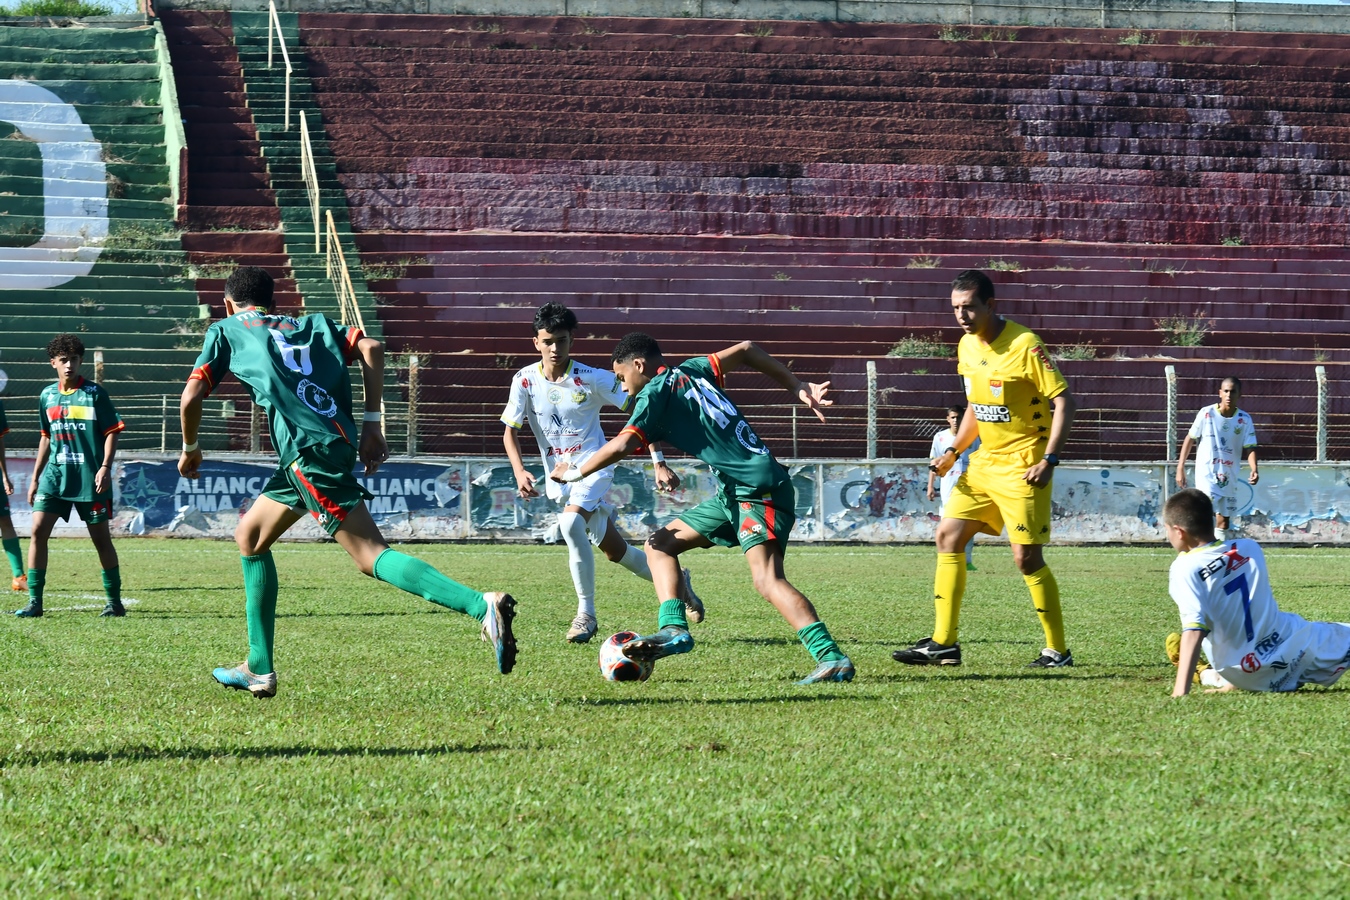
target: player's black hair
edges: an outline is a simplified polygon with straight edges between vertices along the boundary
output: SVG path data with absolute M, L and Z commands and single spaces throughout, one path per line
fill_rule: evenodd
M 1203 492 L 1194 488 L 1186 488 L 1170 496 L 1163 507 L 1163 519 L 1165 523 L 1182 528 L 1195 538 L 1202 540 L 1214 540 L 1214 511 L 1211 499 Z
M 85 347 L 81 340 L 75 335 L 64 333 L 58 335 L 49 342 L 46 348 L 49 359 L 54 359 L 61 355 L 84 357 L 85 353 Z
M 954 412 L 960 415 L 964 414 L 966 407 L 962 404 L 952 404 L 947 409 L 948 412 Z
M 973 291 L 978 299 L 985 302 L 995 299 L 995 292 L 993 282 L 981 271 L 972 269 L 963 271 L 956 276 L 951 285 L 951 292 L 958 292 Z
M 613 350 L 611 356 L 612 363 L 625 363 L 637 358 L 642 358 L 646 360 L 660 360 L 663 356 L 659 345 L 655 339 L 644 333 L 634 332 L 626 335 L 620 340 Z
M 274 280 L 264 269 L 254 266 L 242 266 L 234 270 L 226 280 L 224 292 L 237 306 L 270 309 L 273 302 Z
M 1234 388 L 1241 394 L 1242 386 L 1240 378 L 1230 375 L 1221 379 L 1220 384 L 1220 388 L 1226 382 L 1231 382 Z
M 574 312 L 564 305 L 556 302 L 549 302 L 538 309 L 533 321 L 534 332 L 545 331 L 551 333 L 561 331 L 574 332 L 578 327 L 578 320 Z

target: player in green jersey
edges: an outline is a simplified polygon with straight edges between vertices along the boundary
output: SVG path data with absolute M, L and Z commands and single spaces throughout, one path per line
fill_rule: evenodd
M 3 551 L 10 564 L 12 574 L 11 589 L 16 592 L 27 592 L 27 578 L 20 543 L 12 522 L 8 498 L 14 491 L 14 486 L 7 470 L 3 437 L 9 430 L 3 402 L 0 402 L 0 489 L 0 541 L 3 545 Z
M 41 436 L 27 497 L 33 511 L 28 560 L 29 603 L 14 614 L 22 618 L 42 617 L 49 539 L 57 520 L 68 519 L 73 508 L 84 522 L 99 557 L 107 601 L 101 616 L 118 617 L 126 614 L 121 599 L 121 583 L 118 557 L 111 538 L 109 523 L 113 503 L 111 471 L 119 434 L 125 427 L 105 389 L 79 375 L 86 348 L 77 336 L 62 333 L 49 343 L 46 350 L 59 381 L 44 388 L 39 397 L 39 425 Z
M 383 345 L 354 327 L 342 326 L 319 314 L 297 318 L 271 313 L 274 280 L 260 267 L 240 267 L 225 282 L 226 318 L 209 327 L 198 362 L 184 389 L 180 406 L 183 446 L 178 469 L 183 476 L 197 478 L 203 457 L 197 441 L 203 401 L 226 374 L 235 374 L 267 414 L 271 437 L 282 463 L 240 521 L 234 536 L 242 557 L 250 653 L 248 659 L 236 667 L 214 669 L 213 676 L 220 684 L 261 697 L 274 697 L 278 685 L 272 658 L 278 579 L 270 547 L 308 511 L 352 558 L 362 573 L 482 622 L 483 638 L 493 644 L 500 673 L 510 673 L 517 653 L 512 627 L 516 601 L 505 592 L 480 593 L 451 580 L 426 563 L 389 548 L 364 502 L 372 497 L 352 474 L 359 460 L 369 476 L 389 457 L 381 422 L 384 369 Z M 348 364 L 360 360 L 366 405 L 359 434 L 353 420 Z
M 795 493 L 788 472 L 774 457 L 724 392 L 726 373 L 746 365 L 773 378 L 823 421 L 828 383 L 803 383 L 777 360 L 750 341 L 668 368 L 656 341 L 648 335 L 633 332 L 622 339 L 612 353 L 612 368 L 635 401 L 629 422 L 616 437 L 578 466 L 561 461 L 550 475 L 556 482 L 575 482 L 630 455 L 651 442 L 664 441 L 710 465 L 721 484 L 718 493 L 652 534 L 645 546 L 660 604 L 658 632 L 626 643 L 622 651 L 633 660 L 652 661 L 693 649 L 683 602 L 679 598 L 679 555 L 688 549 L 739 545 L 748 563 L 756 590 L 785 617 L 818 665 L 800 684 L 852 680 L 856 668 L 837 646 L 809 600 L 786 579 L 783 565 L 785 548 L 795 519 Z

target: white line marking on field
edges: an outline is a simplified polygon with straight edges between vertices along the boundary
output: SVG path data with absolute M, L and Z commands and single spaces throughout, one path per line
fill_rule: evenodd
M 44 608 L 45 612 L 68 611 L 79 611 L 97 609 L 103 609 L 107 601 L 106 597 L 102 595 L 86 594 L 48 594 L 44 595 Z M 52 607 L 47 605 L 46 598 L 52 596 L 65 600 L 89 600 L 98 602 L 91 604 L 81 604 L 62 607 Z M 140 601 L 134 598 L 125 598 L 121 601 L 124 607 L 138 605 Z

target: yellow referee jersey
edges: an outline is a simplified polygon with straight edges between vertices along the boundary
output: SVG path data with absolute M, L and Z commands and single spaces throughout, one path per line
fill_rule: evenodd
M 977 419 L 982 454 L 1033 454 L 1038 460 L 1048 439 L 1052 415 L 1050 400 L 1067 390 L 1067 384 L 1038 337 L 1024 326 L 1006 319 L 1002 332 L 987 346 L 975 335 L 963 335 L 958 346 L 958 372 L 963 378 L 965 393 Z

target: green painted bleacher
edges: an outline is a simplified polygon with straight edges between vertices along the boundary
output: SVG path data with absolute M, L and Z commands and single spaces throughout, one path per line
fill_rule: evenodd
M 68 27 L 0 24 L 0 114 L 0 131 L 0 368 L 6 377 L 3 394 L 12 430 L 5 442 L 11 448 L 35 447 L 38 435 L 30 409 L 41 387 L 54 379 L 43 348 L 56 333 L 78 334 L 87 346 L 86 375 L 94 377 L 94 351 L 102 351 L 102 378 L 128 423 L 123 448 L 159 448 L 162 439 L 161 420 L 165 403 L 173 404 L 200 345 L 198 301 L 176 228 L 172 160 L 166 157 L 166 128 L 156 26 Z M 43 146 L 24 131 L 53 120 L 55 104 L 34 103 L 22 85 L 35 85 L 58 97 L 92 133 L 104 169 L 108 235 L 88 234 L 79 217 L 101 207 L 100 187 L 92 182 L 70 190 L 79 208 L 70 218 L 57 218 L 45 207 Z M 75 261 L 94 259 L 88 271 L 52 287 L 41 284 Z M 48 160 L 48 183 L 85 179 L 88 168 L 65 168 Z M 172 124 L 179 114 L 175 107 L 168 112 Z

